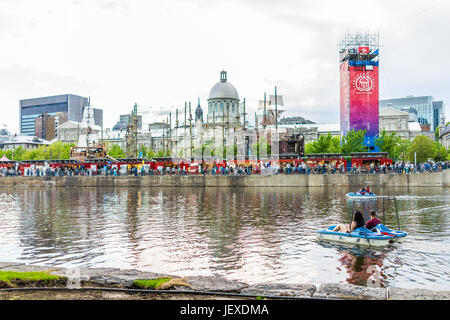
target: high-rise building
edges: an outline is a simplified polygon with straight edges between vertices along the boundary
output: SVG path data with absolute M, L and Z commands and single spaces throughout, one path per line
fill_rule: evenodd
M 116 131 L 125 130 L 127 129 L 128 124 L 131 119 L 130 114 L 126 114 L 124 115 L 120 115 L 119 117 L 119 121 L 113 126 L 112 130 Z M 138 122 L 137 126 L 138 130 L 142 130 L 142 123 L 143 119 L 142 115 L 137 115 L 138 121 Z
M 384 100 L 380 100 L 379 105 L 380 110 L 391 107 L 404 111 L 408 111 L 410 114 L 414 113 L 417 120 L 421 125 L 430 125 L 430 131 L 434 131 L 439 125 L 440 117 L 444 110 L 444 103 L 441 101 L 433 101 L 433 96 L 408 96 L 403 98 L 388 99 Z
M 375 151 L 376 149 L 374 138 L 379 134 L 379 88 L 378 79 L 379 57 L 379 35 L 368 33 L 364 34 L 360 33 L 352 34 L 347 33 L 341 40 L 339 44 L 340 62 L 340 120 L 341 136 L 346 135 L 350 131 L 366 130 L 366 136 L 364 144 L 368 146 L 370 151 Z
M 42 139 L 49 141 L 53 140 L 55 137 L 55 116 L 51 116 L 46 113 L 43 114 L 42 114 L 37 118 L 35 118 L 35 133 L 34 135 L 39 138 Z
M 443 101 L 433 101 L 433 125 L 434 131 L 440 125 L 441 117 L 442 115 L 445 115 L 445 114 L 444 111 L 444 105 Z M 445 116 L 444 116 L 444 120 L 445 118 Z
M 89 102 L 88 98 L 70 94 L 63 94 L 54 96 L 26 99 L 20 100 L 20 131 L 22 135 L 29 135 L 33 136 L 35 133 L 35 119 L 45 113 L 52 116 L 57 116 L 59 113 L 59 118 L 72 121 L 81 122 L 84 108 Z M 94 109 L 94 114 L 95 124 L 101 126 L 103 119 L 103 110 L 99 109 Z

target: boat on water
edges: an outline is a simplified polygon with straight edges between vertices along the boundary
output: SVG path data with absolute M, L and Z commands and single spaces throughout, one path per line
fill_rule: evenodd
M 395 230 L 390 229 L 383 224 L 381 223 L 375 226 L 376 227 L 371 230 L 373 231 L 374 229 L 378 231 L 377 232 L 385 235 L 389 235 L 393 237 L 394 241 L 399 242 L 405 239 L 405 237 L 409 234 L 405 231 Z
M 356 229 L 349 233 L 337 231 L 334 231 L 336 225 L 332 225 L 326 229 L 317 231 L 318 235 L 318 238 L 331 241 L 362 245 L 375 246 L 386 246 L 390 244 L 404 240 L 408 233 L 400 230 L 400 226 L 396 198 L 392 196 L 380 196 L 379 199 L 382 199 L 383 203 L 383 222 L 378 224 L 370 230 L 363 226 Z M 394 200 L 396 213 L 398 230 L 391 229 L 385 226 L 385 200 Z M 363 198 L 359 198 L 358 200 L 367 204 L 371 199 L 366 196 Z M 350 224 L 353 219 L 353 215 L 355 203 L 352 203 L 352 214 Z
M 356 228 L 352 233 L 346 233 L 332 230 L 337 226 L 333 225 L 326 229 L 317 231 L 320 239 L 339 242 L 354 244 L 373 246 L 386 246 L 390 244 L 395 242 L 395 237 L 393 236 L 371 231 L 364 227 Z
M 367 192 L 363 193 L 357 192 L 351 192 L 346 194 L 346 198 L 353 199 L 361 199 L 359 198 L 368 199 L 377 199 L 378 197 L 377 195 L 372 192 L 368 193 Z

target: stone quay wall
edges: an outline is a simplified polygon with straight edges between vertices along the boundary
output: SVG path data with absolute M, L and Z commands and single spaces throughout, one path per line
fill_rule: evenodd
M 424 289 L 407 289 L 391 287 L 366 287 L 347 284 L 329 283 L 320 284 L 306 283 L 293 283 L 289 284 L 279 283 L 261 283 L 252 285 L 238 281 L 229 280 L 220 276 L 183 276 L 140 271 L 135 269 L 126 270 L 115 268 L 69 268 L 29 265 L 17 262 L 0 262 L 0 271 L 29 272 L 43 271 L 58 276 L 66 277 L 68 282 L 79 283 L 80 287 L 114 288 L 125 288 L 132 289 L 134 280 L 143 279 L 169 278 L 178 280 L 173 287 L 167 289 L 200 292 L 230 293 L 266 297 L 302 298 L 360 300 L 450 300 L 450 292 L 445 290 L 439 291 Z M 0 291 L 8 289 L 0 289 Z
M 341 187 L 359 187 L 365 184 L 378 187 L 450 187 L 450 169 L 440 172 L 403 175 L 383 174 L 315 174 L 305 175 L 297 174 L 287 175 L 283 174 L 273 175 L 228 176 L 210 175 L 195 175 L 129 176 L 74 176 L 52 177 L 32 177 L 14 176 L 0 177 L 0 187 L 118 187 L 322 187 L 326 186 Z

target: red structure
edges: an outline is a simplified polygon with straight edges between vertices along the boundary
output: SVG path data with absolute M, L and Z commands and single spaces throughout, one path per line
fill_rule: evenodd
M 379 34 L 357 34 L 346 34 L 340 43 L 339 47 L 340 55 L 340 116 L 341 136 L 346 135 L 350 131 L 366 130 L 366 139 L 364 144 L 369 147 L 369 151 L 377 151 L 377 147 L 375 146 L 374 139 L 379 133 L 379 79 L 378 75 L 379 61 Z

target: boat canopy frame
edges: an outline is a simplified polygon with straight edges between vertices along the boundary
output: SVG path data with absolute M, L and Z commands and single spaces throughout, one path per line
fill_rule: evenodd
M 366 199 L 362 198 L 358 199 L 352 199 L 352 208 L 350 222 L 350 226 L 353 219 L 355 203 L 358 202 L 363 202 L 365 207 L 366 207 L 367 202 L 376 200 L 381 199 L 382 199 L 383 220 L 383 225 L 385 225 L 386 210 L 385 207 L 385 200 L 394 200 L 394 204 L 395 208 L 396 216 L 398 230 L 400 230 L 400 225 L 398 211 L 398 207 L 397 200 L 395 196 L 377 196 L 377 198 L 373 199 Z

